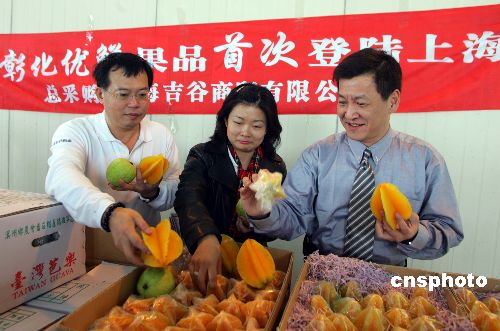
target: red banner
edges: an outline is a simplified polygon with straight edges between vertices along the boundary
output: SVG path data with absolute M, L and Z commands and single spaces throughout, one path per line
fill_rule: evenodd
M 152 89 L 150 112 L 156 114 L 214 114 L 229 91 L 240 82 L 253 81 L 268 87 L 276 97 L 280 114 L 330 114 L 335 112 L 337 88 L 331 81 L 333 69 L 349 53 L 368 47 L 384 49 L 391 54 L 401 63 L 403 70 L 403 87 L 401 112 L 500 109 L 499 67 L 500 53 L 500 5 L 428 11 L 336 16 L 186 25 L 59 33 L 21 34 L 0 34 L 0 109 L 10 109 L 65 113 L 96 113 L 103 109 L 96 99 L 91 72 L 96 62 L 107 54 L 122 51 L 137 53 L 150 62 L 155 70 L 155 84 Z

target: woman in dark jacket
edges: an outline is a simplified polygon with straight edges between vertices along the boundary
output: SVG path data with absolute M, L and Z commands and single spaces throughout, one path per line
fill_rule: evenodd
M 253 238 L 263 243 L 267 242 L 266 238 L 253 232 L 242 218 L 237 216 L 236 205 L 239 199 L 239 191 L 244 177 L 248 177 L 262 169 L 267 169 L 272 172 L 281 172 L 284 180 L 286 173 L 286 167 L 282 159 L 276 152 L 276 148 L 279 144 L 282 128 L 279 122 L 276 103 L 271 92 L 264 87 L 251 83 L 245 83 L 234 88 L 226 98 L 217 115 L 215 131 L 210 141 L 196 145 L 189 152 L 180 180 L 174 205 L 179 220 L 182 237 L 193 256 L 190 265 L 191 272 L 200 289 L 215 285 L 216 275 L 220 269 L 220 246 L 221 234 L 226 234 L 241 242 L 248 238 Z

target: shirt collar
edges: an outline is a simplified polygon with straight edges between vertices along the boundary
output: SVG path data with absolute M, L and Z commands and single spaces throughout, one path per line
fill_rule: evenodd
M 391 143 L 392 139 L 396 133 L 391 127 L 389 129 L 385 136 L 373 145 L 369 147 L 370 152 L 371 150 L 373 160 L 375 164 L 379 164 L 378 163 L 388 149 Z M 362 143 L 358 141 L 352 139 L 346 136 L 347 138 L 347 143 L 355 157 L 359 161 L 361 161 L 364 151 L 367 147 Z
M 118 139 L 114 137 L 109 128 L 106 121 L 105 116 L 105 111 L 104 111 L 96 115 L 97 119 L 97 127 L 98 129 L 97 134 L 101 136 L 105 141 L 118 141 Z M 148 124 L 149 120 L 147 116 L 141 121 L 140 132 L 138 139 L 139 142 L 150 142 L 152 139 L 152 135 L 149 129 Z

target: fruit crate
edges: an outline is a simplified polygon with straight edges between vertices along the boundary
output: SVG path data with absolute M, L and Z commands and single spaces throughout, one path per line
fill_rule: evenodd
M 96 320 L 105 315 L 116 305 L 122 305 L 129 296 L 135 292 L 136 284 L 142 271 L 138 269 L 115 283 L 100 293 L 91 300 L 72 313 L 66 316 L 58 325 L 58 330 L 87 330 L 90 325 Z M 277 269 L 285 273 L 283 283 L 268 321 L 264 330 L 268 331 L 275 330 L 278 321 L 283 311 L 284 306 L 288 298 L 290 290 L 291 277 L 293 268 L 293 255 L 290 251 L 274 248 L 267 248 L 273 257 Z
M 396 266 L 383 265 L 330 255 L 324 256 L 314 253 L 306 260 L 291 294 L 277 329 L 281 331 L 288 330 L 305 330 L 307 325 L 314 315 L 312 311 L 310 302 L 306 302 L 309 297 L 311 290 L 324 275 L 324 280 L 332 280 L 336 282 L 349 273 L 355 277 L 359 274 L 362 279 L 374 278 L 372 283 L 376 283 L 382 273 L 392 277 L 391 275 L 419 277 L 439 276 L 442 274 L 429 271 Z M 451 289 L 447 287 L 437 287 L 432 295 L 434 302 L 437 302 L 437 310 L 436 319 L 443 320 L 447 323 L 444 327 L 448 327 L 452 323 L 464 330 L 476 330 L 470 322 L 461 302 L 456 300 L 456 297 Z M 488 285 L 480 289 L 481 293 L 495 291 L 499 291 L 500 281 L 496 279 L 488 279 Z M 382 294 L 393 289 L 386 277 L 384 282 L 380 282 L 376 288 L 378 293 Z M 367 286 L 368 282 L 360 282 L 360 287 Z M 460 274 L 446 273 L 454 278 Z M 311 264 L 322 267 L 312 269 Z M 409 293 L 410 289 L 402 289 L 404 293 Z M 324 268 L 324 272 L 317 272 Z

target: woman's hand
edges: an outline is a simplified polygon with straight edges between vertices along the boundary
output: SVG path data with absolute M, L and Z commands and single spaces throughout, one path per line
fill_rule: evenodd
M 221 273 L 220 244 L 216 236 L 214 235 L 207 235 L 201 239 L 195 252 L 191 259 L 191 263 L 189 267 L 193 281 L 197 286 L 200 291 L 204 294 L 206 294 L 208 288 L 214 288 L 216 285 L 216 276 Z
M 240 194 L 240 198 L 242 205 L 245 210 L 246 214 L 251 217 L 255 217 L 257 218 L 266 215 L 268 211 L 263 210 L 260 203 L 255 196 L 255 192 L 249 188 L 250 182 L 258 180 L 258 175 L 253 173 L 252 177 L 252 181 L 248 177 L 243 178 L 243 186 L 239 190 Z

